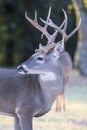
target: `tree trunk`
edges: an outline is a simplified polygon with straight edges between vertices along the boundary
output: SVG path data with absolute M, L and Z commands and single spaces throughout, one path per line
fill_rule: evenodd
M 77 3 L 79 7 L 80 11 L 81 18 L 82 20 L 81 27 L 82 35 L 82 39 L 80 48 L 78 56 L 78 66 L 81 73 L 81 74 L 86 75 L 87 75 L 87 14 L 84 8 L 83 1 L 81 0 L 77 0 Z

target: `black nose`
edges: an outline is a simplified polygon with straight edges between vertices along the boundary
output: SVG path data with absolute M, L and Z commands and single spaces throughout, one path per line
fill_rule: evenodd
M 26 72 L 25 68 L 21 65 L 20 64 L 17 68 L 19 72 Z

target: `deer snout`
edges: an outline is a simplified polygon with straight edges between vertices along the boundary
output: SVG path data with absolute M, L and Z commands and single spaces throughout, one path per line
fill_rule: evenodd
M 17 68 L 20 74 L 21 73 L 27 73 L 27 68 L 23 65 L 19 65 Z

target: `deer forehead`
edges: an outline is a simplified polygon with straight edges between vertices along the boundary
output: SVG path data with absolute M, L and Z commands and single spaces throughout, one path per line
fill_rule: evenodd
M 37 58 L 41 57 L 45 60 L 43 61 L 49 61 L 47 60 L 52 61 L 54 58 L 52 53 L 50 54 L 51 53 L 47 54 L 43 54 L 40 53 L 32 55 L 32 60 L 36 61 L 37 59 Z

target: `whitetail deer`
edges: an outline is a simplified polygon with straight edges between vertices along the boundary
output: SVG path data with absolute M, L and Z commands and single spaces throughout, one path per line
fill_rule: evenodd
M 17 67 L 18 71 L 15 69 L 0 69 L 0 111 L 15 118 L 14 129 L 15 130 L 32 130 L 32 121 L 33 117 L 38 117 L 43 115 L 49 111 L 54 101 L 61 92 L 64 86 L 64 78 L 66 74 L 64 72 L 62 64 L 63 60 L 63 57 L 67 58 L 68 54 L 64 51 L 64 42 L 70 38 L 78 29 L 80 25 L 80 22 L 74 31 L 70 34 L 68 35 L 66 34 L 67 20 L 67 16 L 64 10 L 63 10 L 65 18 L 63 24 L 59 27 L 52 22 L 49 17 L 50 17 L 51 9 L 49 9 L 47 20 L 45 21 L 41 19 L 41 21 L 45 23 L 45 26 L 43 27 L 40 26 L 37 21 L 37 13 L 35 13 L 35 18 L 36 19 L 32 20 L 25 14 L 28 21 L 35 27 L 39 30 L 47 37 L 48 41 L 47 45 L 43 47 L 43 46 L 40 45 L 39 49 L 26 61 Z M 62 40 L 56 43 L 55 42 L 56 37 L 58 32 L 62 34 L 63 37 Z M 55 32 L 51 36 L 48 32 L 46 27 L 51 26 L 54 30 Z M 66 59 L 65 62 L 67 62 Z

